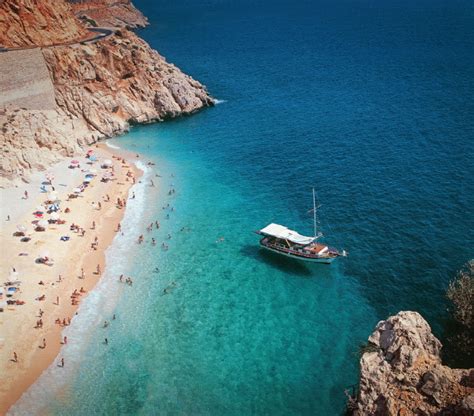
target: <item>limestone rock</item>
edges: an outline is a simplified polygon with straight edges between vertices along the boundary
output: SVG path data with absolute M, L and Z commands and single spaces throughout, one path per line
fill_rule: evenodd
M 138 10 L 134 6 L 130 0 L 69 0 L 76 15 L 86 23 L 92 26 L 96 25 L 104 27 L 121 27 L 132 28 L 145 27 L 148 23 L 147 18 Z
M 375 330 L 369 338 L 369 343 L 372 347 L 370 352 L 364 353 L 360 361 L 360 379 L 356 410 L 352 413 L 357 416 L 376 415 L 433 415 L 437 414 L 450 415 L 472 415 L 471 409 L 473 404 L 474 384 L 474 369 L 467 370 L 453 369 L 443 365 L 440 357 L 441 343 L 432 333 L 428 324 L 417 312 L 399 312 L 398 314 L 378 323 Z

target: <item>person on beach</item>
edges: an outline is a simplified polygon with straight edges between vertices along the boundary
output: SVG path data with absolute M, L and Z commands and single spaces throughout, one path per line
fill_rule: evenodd
M 107 328 L 109 325 L 108 321 L 104 321 L 103 328 Z
M 119 278 L 119 281 L 122 282 L 123 282 L 123 278 L 124 276 L 122 273 Z
M 151 181 L 151 187 L 155 187 L 155 185 L 152 179 Z
M 10 215 L 7 215 L 7 217 L 6 221 L 10 221 Z
M 59 305 L 59 296 L 57 296 L 56 299 L 56 305 Z
M 60 283 L 62 281 L 62 277 L 60 274 L 58 277 L 58 281 L 56 282 Z
M 13 355 L 13 359 L 12 361 L 16 363 L 18 362 L 18 357 L 16 352 L 14 350 Z
M 81 235 L 83 238 L 86 232 L 84 229 L 81 229 Z
M 68 340 L 67 336 L 64 336 L 63 341 L 64 346 L 66 343 L 67 345 Z
M 84 269 L 82 267 L 81 269 L 81 279 L 84 279 L 85 277 Z
M 41 318 L 43 316 L 44 312 L 40 307 L 39 312 L 39 317 Z
M 67 326 L 66 318 L 64 318 L 62 322 L 63 327 L 64 326 Z
M 156 241 L 155 238 L 152 238 L 152 245 L 155 246 L 156 245 Z
M 105 345 L 108 345 L 108 339 L 106 338 L 104 338 L 104 341 Z
M 24 194 L 24 199 L 28 199 L 28 193 L 25 189 Z
M 138 239 L 138 244 L 141 244 L 144 240 L 144 236 L 142 235 L 140 235 Z
M 94 230 L 95 230 L 96 226 L 95 220 L 94 222 L 93 220 L 91 229 Z
M 114 313 L 112 319 L 113 320 L 117 319 L 116 318 L 116 316 Z
M 100 265 L 99 263 L 96 268 L 96 274 L 100 275 L 101 274 L 101 270 Z
M 58 366 L 63 368 L 65 364 L 64 359 L 65 358 L 61 358 L 60 362 L 60 366 L 59 364 Z
M 119 222 L 117 226 L 116 232 L 120 232 L 121 230 L 121 225 Z
M 132 192 L 132 196 L 131 199 L 135 199 L 135 194 L 136 193 Z
M 107 193 L 106 195 L 106 202 L 109 202 L 110 201 L 110 197 Z
M 161 228 L 160 227 L 160 225 L 158 221 L 155 221 L 156 230 L 157 229 Z
M 86 292 L 82 286 L 80 289 L 80 293 L 86 293 Z
M 101 202 L 98 202 L 98 210 L 101 210 L 102 204 L 101 206 Z
M 41 346 L 38 348 L 45 349 L 46 347 L 46 340 L 44 337 L 43 340 L 42 346 Z

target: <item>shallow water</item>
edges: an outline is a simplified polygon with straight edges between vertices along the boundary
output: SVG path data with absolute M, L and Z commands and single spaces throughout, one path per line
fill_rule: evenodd
M 18 414 L 39 406 L 56 415 L 113 414 L 273 415 L 340 414 L 345 404 L 344 390 L 357 382 L 359 345 L 365 342 L 377 321 L 406 308 L 421 312 L 442 339 L 447 318 L 444 290 L 456 271 L 473 255 L 474 166 L 472 161 L 474 132 L 472 92 L 474 88 L 474 10 L 469 1 L 374 1 L 350 0 L 306 2 L 235 2 L 223 1 L 149 2 L 136 1 L 153 25 L 139 33 L 164 55 L 204 84 L 222 103 L 199 114 L 163 124 L 139 127 L 111 143 L 143 155 L 157 163 L 151 174 L 159 189 L 144 186 L 148 194 L 141 218 L 144 225 L 158 218 L 162 228 L 148 235 L 144 247 L 130 242 L 128 257 L 120 255 L 122 270 L 134 276 L 134 287 L 123 287 L 116 280 L 108 293 L 122 293 L 119 304 L 96 310 L 96 325 L 88 329 L 84 349 L 76 354 L 79 371 L 66 375 L 61 391 L 45 379 L 36 384 L 37 394 L 24 398 L 17 407 Z M 319 191 L 321 228 L 327 242 L 351 253 L 329 266 L 301 264 L 260 251 L 254 230 L 274 221 L 311 234 L 311 186 Z M 114 312 L 118 317 L 106 331 L 99 324 Z M 166 252 L 159 247 L 163 241 L 170 245 Z M 157 247 L 150 244 L 151 236 L 157 239 Z M 79 322 L 69 330 L 80 331 Z M 177 194 L 167 195 L 172 185 Z

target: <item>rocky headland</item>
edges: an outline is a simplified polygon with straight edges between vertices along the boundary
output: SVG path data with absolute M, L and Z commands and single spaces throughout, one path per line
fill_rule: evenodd
M 440 342 L 432 333 L 430 327 L 419 313 L 403 311 L 398 314 L 378 323 L 375 330 L 369 338 L 367 346 L 360 360 L 360 382 L 358 396 L 349 402 L 349 406 L 354 416 L 378 415 L 382 416 L 435 415 L 455 415 L 466 416 L 474 414 L 474 369 L 453 369 L 442 364 L 440 353 L 442 346 Z
M 25 50 L 0 53 L 0 73 L 9 75 L 0 77 L 0 89 L 2 96 L 0 103 L 0 144 L 3 150 L 0 165 L 0 185 L 6 186 L 16 179 L 27 181 L 30 170 L 42 170 L 66 156 L 73 156 L 85 146 L 127 131 L 131 124 L 159 121 L 192 113 L 214 103 L 204 86 L 169 63 L 143 40 L 123 26 L 133 26 L 124 23 L 106 36 L 88 41 L 83 40 L 96 37 L 76 15 L 81 7 L 96 10 L 100 4 L 101 14 L 112 16 L 124 7 L 135 10 L 129 1 L 111 2 L 107 0 L 85 1 L 72 5 L 62 0 L 5 0 L 0 7 L 0 25 L 9 29 L 1 33 L 0 44 L 5 47 L 25 47 Z M 45 68 L 43 79 L 39 82 L 40 68 Z

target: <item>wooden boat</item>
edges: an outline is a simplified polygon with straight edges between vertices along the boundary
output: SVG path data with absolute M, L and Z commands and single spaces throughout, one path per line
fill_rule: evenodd
M 260 245 L 267 250 L 289 257 L 305 261 L 329 264 L 340 256 L 348 256 L 344 250 L 340 251 L 317 241 L 323 235 L 317 231 L 317 210 L 315 198 L 315 193 L 313 188 L 313 208 L 314 230 L 314 236 L 304 236 L 284 226 L 278 224 L 272 223 L 261 229 L 256 233 L 264 236 L 260 241 Z

